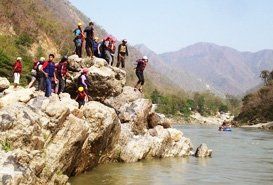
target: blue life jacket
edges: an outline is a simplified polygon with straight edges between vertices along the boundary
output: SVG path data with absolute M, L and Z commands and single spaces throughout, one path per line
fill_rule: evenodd
M 48 62 L 47 66 L 45 67 L 44 72 L 48 74 L 48 77 L 54 77 L 55 69 L 55 64 L 52 62 Z
M 93 51 L 96 52 L 94 51 L 98 51 L 98 47 L 99 43 L 95 42 L 96 41 L 92 40 Z

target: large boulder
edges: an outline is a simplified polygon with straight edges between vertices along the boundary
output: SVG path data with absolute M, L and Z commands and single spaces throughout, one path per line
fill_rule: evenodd
M 195 157 L 201 157 L 199 158 L 207 157 L 211 157 L 212 155 L 212 150 L 208 148 L 206 144 L 204 143 L 200 145 L 197 149 L 195 153 Z
M 104 67 L 106 66 L 99 67 L 93 66 L 89 68 L 88 80 L 92 83 L 92 85 L 89 89 L 90 94 L 93 98 L 97 99 L 101 98 L 103 99 L 114 96 L 117 96 L 122 93 L 123 88 L 126 82 L 126 73 L 125 71 L 115 67 Z
M 172 123 L 171 124 L 171 120 L 165 117 L 165 115 L 154 112 L 153 111 L 150 115 L 149 113 L 148 120 L 148 124 L 149 128 L 153 128 L 157 126 L 158 125 L 160 125 L 164 127 L 165 128 L 170 128 Z
M 191 144 L 189 139 L 184 137 L 183 136 L 182 132 L 178 131 L 174 129 L 165 129 L 161 126 L 158 126 L 153 129 L 154 134 L 150 134 L 153 132 L 148 132 L 144 135 L 135 135 L 131 130 L 131 125 L 127 123 L 128 124 L 122 124 L 121 134 L 118 147 L 116 149 L 118 161 L 129 162 L 135 162 L 143 159 L 152 158 L 158 158 L 180 156 L 185 156 L 189 155 L 192 149 Z
M 0 110 L 0 151 L 3 146 L 0 156 L 0 168 L 9 170 L 2 172 L 0 169 L 0 175 L 7 183 L 16 184 L 17 182 L 29 184 L 66 184 L 69 176 L 81 173 L 98 165 L 112 160 L 114 152 L 114 147 L 118 142 L 120 134 L 120 122 L 114 110 L 98 102 L 88 102 L 82 109 L 78 109 L 77 103 L 70 98 L 68 94 L 62 94 L 59 96 L 54 94 L 49 98 L 44 97 L 43 93 L 38 92 L 34 92 L 26 102 L 21 102 L 18 98 L 10 104 L 8 104 Z M 26 92 L 25 88 L 9 92 L 8 97 Z M 5 95 L 0 100 L 6 99 Z M 9 152 L 7 158 L 5 152 Z
M 7 78 L 1 77 L 0 78 L 0 92 L 4 91 L 4 90 L 9 88 L 10 84 L 10 83 Z
M 87 170 L 91 169 L 99 164 L 107 162 L 111 160 L 113 154 L 113 150 L 118 141 L 120 134 L 120 122 L 114 110 L 103 105 L 103 104 L 93 101 L 86 104 L 83 109 L 83 114 L 86 120 L 85 124 L 88 126 L 88 132 L 89 134 L 82 146 L 81 150 L 78 156 L 76 161 L 75 159 L 75 167 L 70 170 L 69 174 L 76 175 L 81 173 Z
M 121 122 L 130 122 L 132 125 L 132 131 L 136 134 L 143 134 L 148 128 L 148 124 L 147 119 L 152 107 L 152 103 L 150 100 L 141 98 L 136 100 L 131 103 L 128 103 L 124 105 L 120 108 L 119 119 L 120 117 Z
M 143 94 L 138 91 L 136 91 L 133 87 L 127 86 L 126 85 L 123 89 L 121 94 L 115 97 L 110 97 L 104 101 L 105 104 L 117 110 L 117 111 L 121 111 L 121 107 L 125 105 L 125 104 L 129 104 L 139 99 L 143 98 Z
M 101 101 L 105 99 L 113 96 L 117 96 L 122 93 L 123 88 L 126 82 L 126 73 L 125 71 L 115 67 L 108 66 L 107 62 L 104 59 L 93 57 L 93 59 L 89 58 L 80 58 L 79 59 L 77 55 L 73 55 L 69 57 L 69 64 L 71 68 L 79 72 L 74 72 L 72 75 L 74 81 L 68 85 L 67 89 L 73 96 L 77 90 L 77 80 L 83 68 L 89 68 L 88 78 L 91 83 L 91 87 L 88 90 L 89 93 L 94 100 L 101 100 Z

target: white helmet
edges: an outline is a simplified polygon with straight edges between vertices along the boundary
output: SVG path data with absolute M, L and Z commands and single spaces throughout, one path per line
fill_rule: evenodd
M 144 60 L 148 60 L 148 57 L 147 56 L 143 56 L 142 60 L 143 59 Z
M 21 57 L 17 57 L 18 62 L 19 61 L 22 61 L 22 58 Z
M 38 61 L 44 62 L 45 60 L 45 58 L 44 57 L 40 57 L 40 60 Z

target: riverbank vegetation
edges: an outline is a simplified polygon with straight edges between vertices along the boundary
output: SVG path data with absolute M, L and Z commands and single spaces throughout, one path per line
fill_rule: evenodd
M 164 94 L 155 89 L 151 94 L 150 97 L 153 103 L 158 105 L 157 110 L 161 113 L 168 115 L 174 115 L 181 116 L 188 119 L 193 112 L 197 112 L 204 116 L 211 116 L 216 115 L 217 112 L 223 112 L 225 113 L 230 112 L 235 115 L 238 114 L 240 107 L 240 103 L 241 101 L 237 98 L 233 96 L 228 96 L 224 99 L 217 96 L 210 92 L 196 93 L 191 95 L 181 94 L 180 95 L 176 94 Z

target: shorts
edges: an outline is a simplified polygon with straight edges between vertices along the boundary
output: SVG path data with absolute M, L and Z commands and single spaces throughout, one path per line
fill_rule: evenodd
M 19 84 L 20 80 L 20 73 L 14 73 L 14 82 L 15 84 Z

